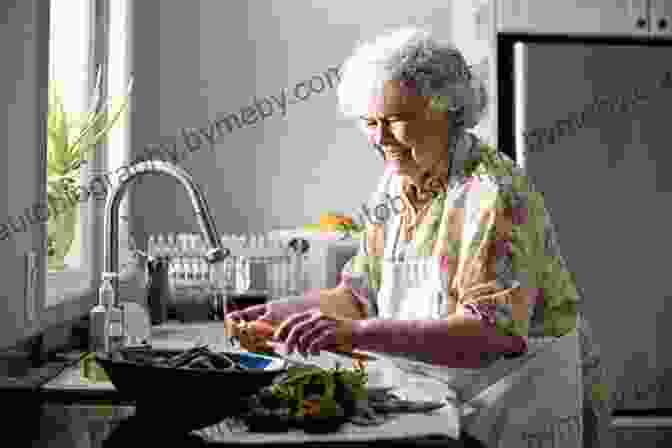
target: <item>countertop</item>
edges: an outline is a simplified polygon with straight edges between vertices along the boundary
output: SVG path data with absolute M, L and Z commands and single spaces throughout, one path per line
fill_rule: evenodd
M 50 358 L 43 366 L 28 371 L 25 376 L 17 378 L 0 377 L 0 391 L 9 421 L 5 420 L 3 435 L 9 442 L 7 446 L 18 447 L 22 446 L 58 448 L 131 447 L 156 446 L 163 442 L 172 447 L 211 446 L 203 438 L 191 433 L 185 434 L 170 431 L 166 424 L 151 416 L 138 415 L 134 403 L 109 395 L 100 395 L 94 387 L 90 394 L 70 393 L 66 390 L 57 390 L 52 386 L 59 374 L 77 363 L 83 353 L 73 352 Z M 170 348 L 189 348 L 196 342 L 205 342 L 216 348 L 224 343 L 224 334 L 221 322 L 209 322 L 200 324 L 188 324 L 170 323 L 152 329 L 152 345 Z M 324 442 L 301 445 L 327 447 L 331 446 L 348 447 L 380 446 L 473 447 L 483 446 L 464 434 L 459 441 L 446 437 L 427 437 L 399 440 L 381 439 L 374 442 Z M 270 445 L 263 441 L 251 443 L 248 439 L 244 444 L 233 441 L 222 445 L 251 446 Z M 297 443 L 272 443 L 273 446 L 297 446 Z M 177 408 L 175 412 L 189 412 Z M 105 390 L 104 384 L 98 391 Z

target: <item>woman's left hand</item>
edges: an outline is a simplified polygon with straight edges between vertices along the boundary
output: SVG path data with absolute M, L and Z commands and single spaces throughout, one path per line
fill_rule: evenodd
M 353 337 L 358 321 L 339 316 L 325 314 L 318 309 L 315 309 L 292 315 L 283 322 L 275 332 L 274 341 L 285 341 L 287 353 L 292 354 L 295 348 L 305 357 L 308 353 L 318 355 L 321 350 L 334 349 L 351 352 L 353 347 Z

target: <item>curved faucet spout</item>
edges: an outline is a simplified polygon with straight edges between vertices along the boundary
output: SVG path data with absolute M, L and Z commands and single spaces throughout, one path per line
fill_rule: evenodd
M 209 208 L 200 188 L 195 182 L 190 174 L 180 167 L 169 162 L 154 160 L 150 160 L 136 163 L 128 168 L 129 175 L 119 179 L 107 199 L 105 210 L 104 229 L 104 266 L 106 272 L 118 273 L 119 268 L 118 251 L 119 229 L 119 207 L 128 187 L 129 183 L 137 177 L 149 174 L 163 174 L 174 178 L 186 189 L 191 202 L 205 241 L 208 246 L 206 257 L 208 263 L 213 264 L 222 261 L 230 255 L 230 251 L 222 247 L 221 241 Z M 118 283 L 114 281 L 115 300 L 118 304 Z

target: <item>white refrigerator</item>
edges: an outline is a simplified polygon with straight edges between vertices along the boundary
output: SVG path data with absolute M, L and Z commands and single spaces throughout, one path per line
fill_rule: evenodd
M 591 322 L 595 340 L 600 346 L 610 385 L 616 396 L 615 416 L 657 419 L 659 426 L 672 427 L 672 293 L 672 81 L 672 43 L 628 38 L 500 34 L 497 39 L 498 146 L 515 158 L 527 171 L 535 185 L 543 194 L 558 231 L 561 250 L 583 296 L 583 313 Z

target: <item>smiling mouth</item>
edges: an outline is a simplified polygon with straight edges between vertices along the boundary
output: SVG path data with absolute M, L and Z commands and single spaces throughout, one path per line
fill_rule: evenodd
M 410 160 L 411 156 L 411 151 L 409 150 L 406 150 L 402 151 L 393 151 L 387 152 L 385 153 L 387 161 L 405 161 Z

